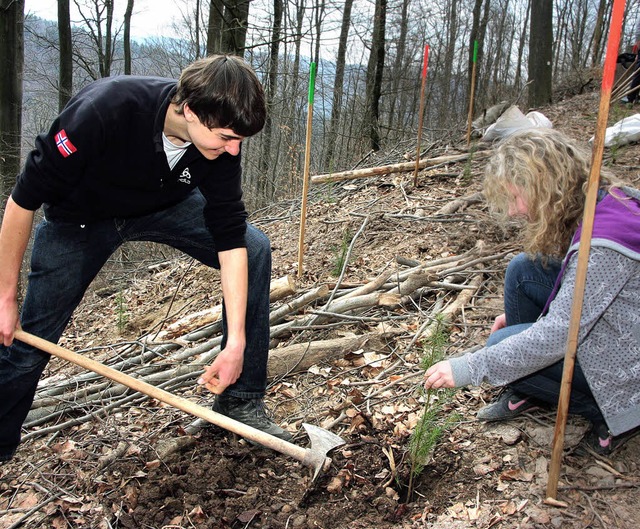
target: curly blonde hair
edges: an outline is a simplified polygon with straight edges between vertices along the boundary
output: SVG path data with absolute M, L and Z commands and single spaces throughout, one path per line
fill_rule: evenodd
M 533 128 L 516 133 L 500 143 L 486 168 L 483 186 L 483 192 L 492 210 L 504 220 L 508 219 L 510 207 L 515 204 L 513 189 L 517 188 L 528 206 L 528 213 L 524 236 L 524 250 L 532 255 L 537 253 L 560 258 L 565 254 L 570 244 L 571 238 L 582 218 L 591 164 L 591 152 L 556 130 L 545 128 Z M 601 187 L 607 190 L 613 186 L 619 186 L 620 182 L 607 171 L 601 170 Z

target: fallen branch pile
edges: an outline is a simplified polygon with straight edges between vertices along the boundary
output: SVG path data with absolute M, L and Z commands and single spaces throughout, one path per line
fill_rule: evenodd
M 461 310 L 481 291 L 484 279 L 483 269 L 488 263 L 502 259 L 511 249 L 487 251 L 480 244 L 466 253 L 424 263 L 399 259 L 391 263 L 372 280 L 357 286 L 342 286 L 339 279 L 331 291 L 326 284 L 299 293 L 289 276 L 272 283 L 272 307 L 270 315 L 272 347 L 268 367 L 270 380 L 279 379 L 305 371 L 315 365 L 329 364 L 351 352 L 367 349 L 377 351 L 383 350 L 387 341 L 401 333 L 411 340 L 409 348 L 420 338 L 429 335 L 429 326 L 439 312 L 449 323 L 454 322 Z M 173 392 L 193 390 L 197 378 L 205 366 L 211 363 L 220 350 L 222 326 L 219 306 L 185 317 L 158 333 L 142 337 L 138 341 L 110 346 L 114 353 L 105 364 L 152 384 Z M 121 408 L 144 401 L 147 397 L 91 373 L 84 373 L 64 380 L 46 383 L 38 390 L 34 404 L 25 425 L 31 432 L 24 436 L 24 440 L 56 432 L 111 413 Z M 388 324 L 398 320 L 416 320 L 424 322 L 413 336 L 406 336 L 407 332 Z M 402 356 L 397 353 L 398 361 L 376 378 L 387 377 L 403 365 Z M 336 329 L 349 330 L 336 337 Z

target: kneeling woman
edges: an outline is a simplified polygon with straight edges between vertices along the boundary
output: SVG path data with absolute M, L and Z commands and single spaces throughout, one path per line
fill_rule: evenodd
M 505 313 L 496 319 L 486 347 L 475 352 L 437 363 L 425 372 L 425 388 L 455 387 L 486 382 L 505 387 L 496 401 L 478 412 L 480 420 L 505 420 L 537 407 L 558 404 L 576 274 L 579 241 L 591 155 L 559 132 L 551 129 L 531 129 L 512 136 L 500 144 L 485 171 L 484 193 L 493 209 L 504 217 L 520 217 L 525 221 L 524 234 L 525 254 L 518 255 L 507 267 L 504 291 Z M 623 185 L 603 170 L 595 215 L 569 411 L 584 416 L 593 425 L 585 440 L 596 452 L 606 454 L 640 425 L 640 191 Z

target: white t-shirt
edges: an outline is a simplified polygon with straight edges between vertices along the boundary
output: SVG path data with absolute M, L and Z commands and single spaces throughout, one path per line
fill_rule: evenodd
M 179 160 L 184 154 L 186 150 L 191 144 L 191 142 L 187 142 L 180 146 L 176 145 L 170 141 L 164 133 L 162 135 L 163 141 L 163 145 L 165 153 L 166 154 L 168 163 L 171 169 L 173 169 Z

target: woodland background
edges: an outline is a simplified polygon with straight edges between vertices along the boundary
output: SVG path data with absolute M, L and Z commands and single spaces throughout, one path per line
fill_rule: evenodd
M 135 0 L 57 0 L 58 20 L 42 20 L 25 11 L 24 0 L 1 0 L 0 5 L 0 138 L 3 155 L 0 160 L 1 192 L 6 199 L 36 134 L 46 130 L 68 98 L 88 83 L 100 77 L 125 74 L 177 77 L 184 66 L 207 53 L 234 53 L 242 56 L 253 66 L 266 87 L 270 117 L 263 132 L 245 142 L 244 163 L 247 202 L 253 210 L 283 198 L 298 196 L 302 186 L 310 62 L 318 63 L 310 154 L 311 174 L 351 169 L 364 164 L 372 152 L 396 147 L 416 138 L 424 45 L 430 45 L 425 104 L 424 135 L 426 148 L 465 128 L 469 106 L 474 41 L 478 44 L 474 107 L 477 113 L 504 99 L 531 108 L 550 103 L 554 97 L 580 93 L 588 87 L 602 64 L 612 2 L 601 0 L 209 0 L 179 0 L 174 3 L 175 15 L 172 33 L 135 41 L 130 36 L 131 21 L 138 16 Z M 628 1 L 620 51 L 630 51 L 638 8 L 637 1 Z
M 636 529 L 640 524 L 639 436 L 610 458 L 578 451 L 588 424 L 570 417 L 561 484 L 564 509 L 543 505 L 555 416 L 553 410 L 530 414 L 502 426 L 475 421 L 476 411 L 492 399 L 498 388 L 465 388 L 431 402 L 435 427 L 450 426 L 425 456 L 425 467 L 415 476 L 410 457 L 419 419 L 428 415 L 419 383 L 425 357 L 436 349 L 434 339 L 443 330 L 442 352 L 448 356 L 484 345 L 493 319 L 502 312 L 503 269 L 521 244 L 514 229 L 494 224 L 480 193 L 489 142 L 465 143 L 471 81 L 472 42 L 479 42 L 474 118 L 499 102 L 542 111 L 558 130 L 585 144 L 596 127 L 602 64 L 612 2 L 597 0 L 426 0 L 318 2 L 176 2 L 172 33 L 142 40 L 128 39 L 130 22 L 140 15 L 133 0 L 60 0 L 60 17 L 50 22 L 24 12 L 24 1 L 0 0 L 0 172 L 5 198 L 37 133 L 45 130 L 70 95 L 100 76 L 126 74 L 175 76 L 196 57 L 215 51 L 238 53 L 252 64 L 268 91 L 270 120 L 264 131 L 247 141 L 243 153 L 246 196 L 253 221 L 272 241 L 275 278 L 291 279 L 299 272 L 296 262 L 306 128 L 309 63 L 318 63 L 310 158 L 312 175 L 415 161 L 424 45 L 430 48 L 421 157 L 428 162 L 416 184 L 412 174 L 385 170 L 370 178 L 313 185 L 308 210 L 304 275 L 291 282 L 295 291 L 272 302 L 270 360 L 281 360 L 280 369 L 271 365 L 266 401 L 276 420 L 303 441 L 301 422 L 315 423 L 342 436 L 348 444 L 334 451 L 332 468 L 313 485 L 301 464 L 211 428 L 193 429 L 186 414 L 54 359 L 45 372 L 16 458 L 0 468 L 0 528 L 172 528 L 447 529 L 458 528 L 585 529 Z M 218 272 L 158 246 L 139 244 L 117 253 L 82 301 L 61 341 L 62 345 L 207 406 L 211 399 L 194 382 L 219 349 L 222 325 L 201 319 L 218 314 L 221 297 Z M 604 164 L 637 187 L 640 171 L 639 143 L 606 149 Z M 630 51 L 640 2 L 628 1 L 620 52 Z M 609 125 L 638 111 L 636 105 L 613 103 Z

